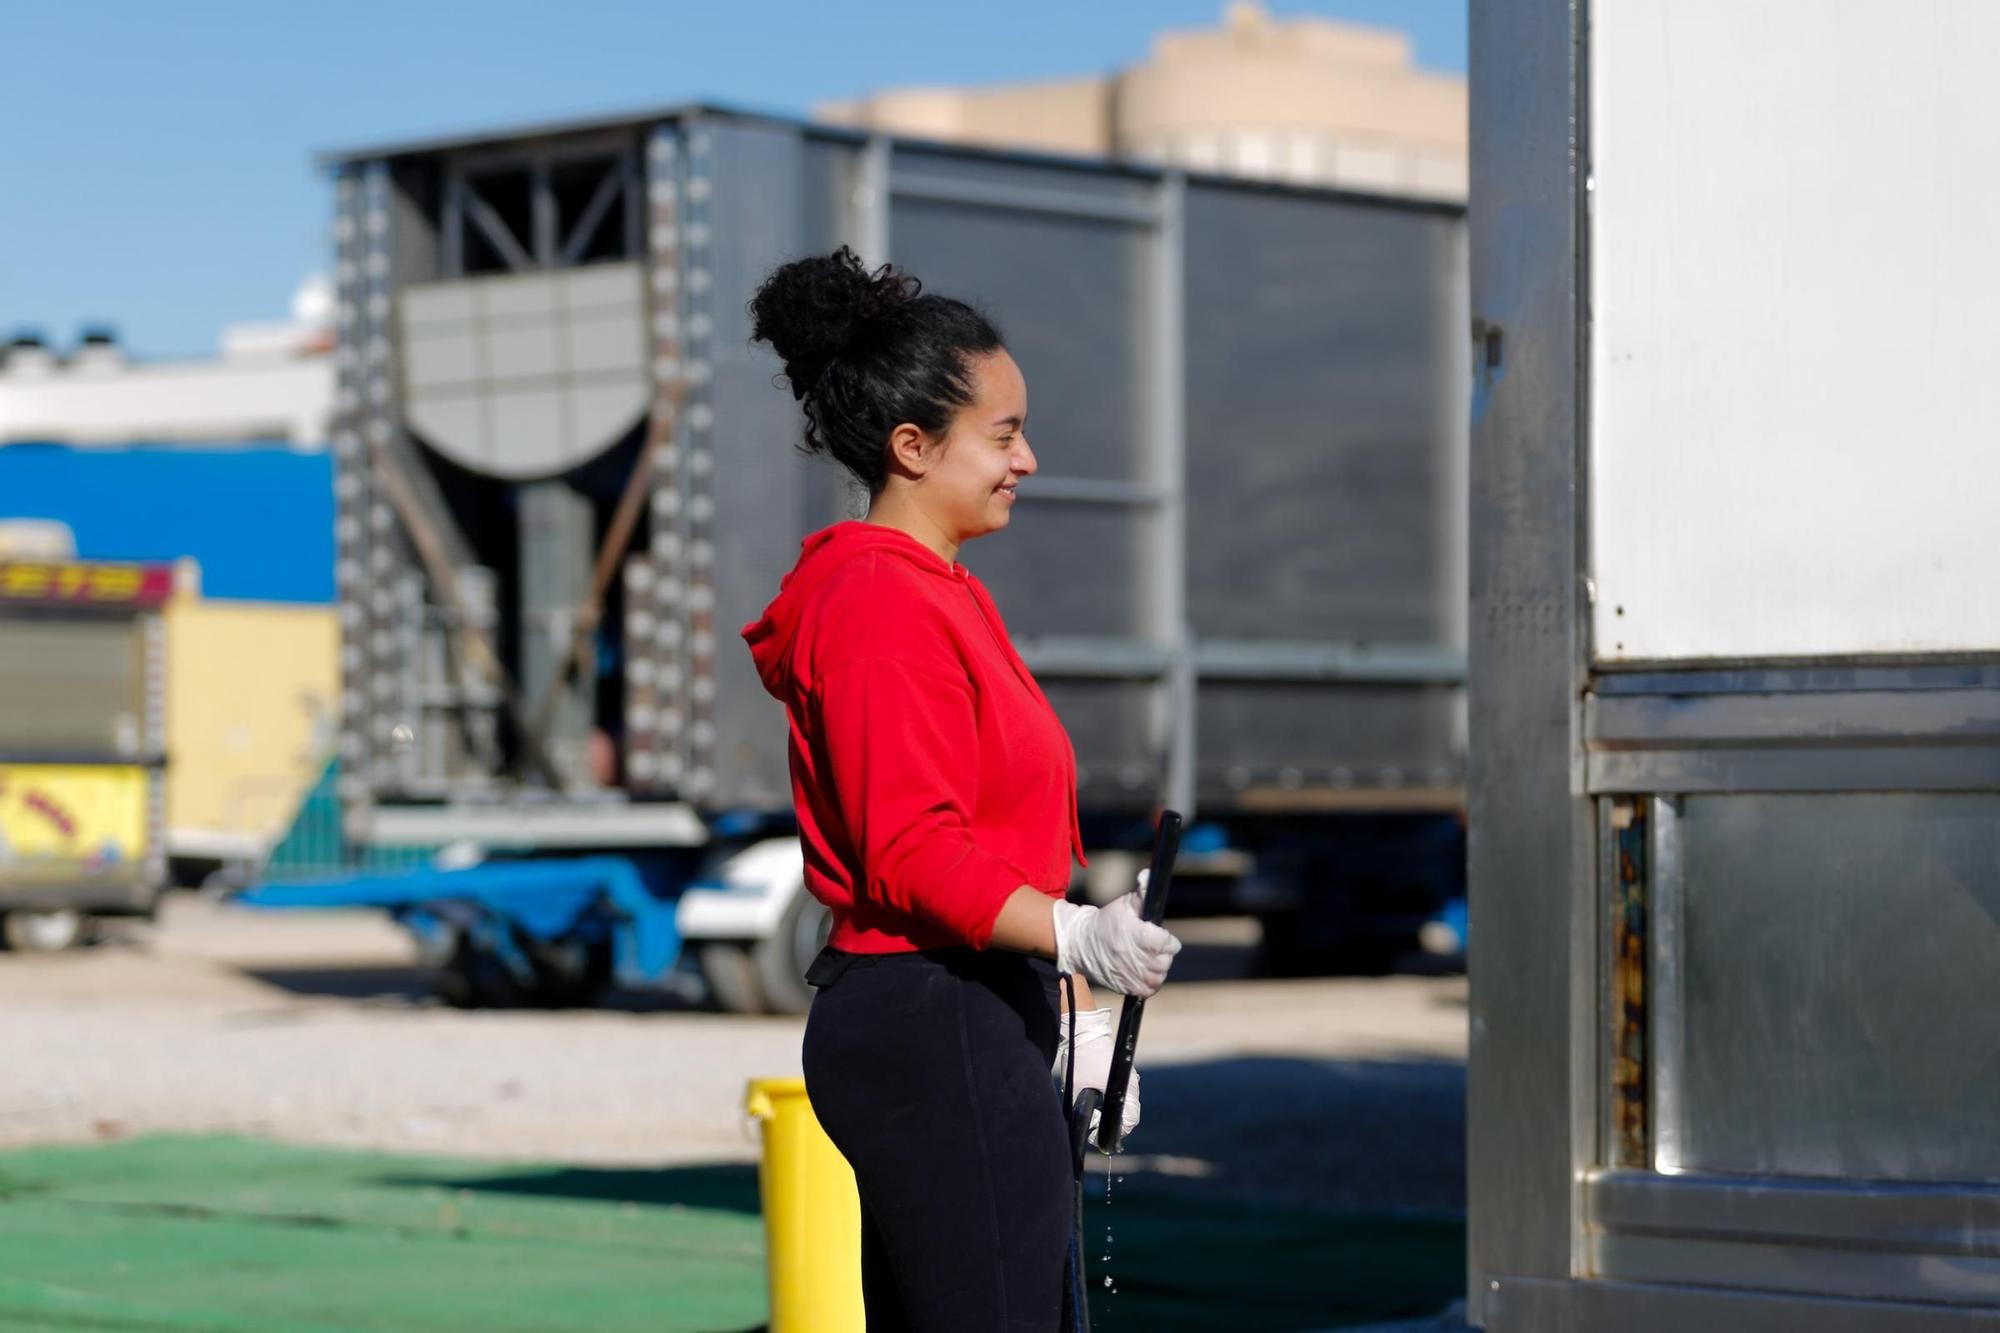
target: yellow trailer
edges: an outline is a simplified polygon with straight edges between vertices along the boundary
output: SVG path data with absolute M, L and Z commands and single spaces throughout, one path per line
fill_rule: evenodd
M 41 951 L 66 948 L 87 936 L 92 917 L 150 913 L 166 879 L 164 824 L 165 717 L 163 609 L 174 588 L 172 567 L 160 564 L 0 559 L 0 938 L 13 949 Z

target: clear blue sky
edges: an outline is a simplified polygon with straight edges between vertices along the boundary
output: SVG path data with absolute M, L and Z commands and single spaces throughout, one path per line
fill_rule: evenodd
M 1142 59 L 1157 29 L 1214 25 L 1223 0 L 1024 0 L 968 6 L 929 0 L 650 0 L 486 0 L 478 5 L 427 0 L 178 0 L 0 0 L 0 80 L 7 116 L 0 133 L 0 334 L 31 325 L 66 346 L 84 321 L 111 320 L 140 355 L 206 355 L 227 321 L 280 318 L 299 279 L 324 266 L 329 202 L 309 159 L 315 150 L 703 99 L 803 115 L 813 103 L 897 85 L 993 83 L 1105 71 Z M 1409 31 L 1421 66 L 1464 72 L 1466 0 L 1271 0 L 1275 14 L 1319 14 Z

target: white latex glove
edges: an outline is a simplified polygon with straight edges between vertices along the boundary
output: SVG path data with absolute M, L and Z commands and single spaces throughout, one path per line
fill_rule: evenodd
M 1138 889 L 1102 908 L 1059 901 L 1053 905 L 1058 970 L 1083 974 L 1091 984 L 1125 995 L 1149 998 L 1159 990 L 1182 944 L 1161 926 L 1144 921 L 1142 914 L 1143 892 L 1149 876 L 1148 870 L 1140 872 Z
M 1084 1089 L 1096 1089 L 1101 1095 L 1108 1081 L 1115 1044 L 1115 1035 L 1111 1012 L 1108 1008 L 1099 1008 L 1075 1013 L 1075 1064 L 1073 1097 L 1080 1097 Z M 1121 1118 L 1120 1141 L 1129 1135 L 1140 1121 L 1139 1074 L 1135 1067 L 1131 1073 Z M 1059 1093 L 1065 1076 L 1070 1040 L 1070 1014 L 1062 1016 L 1061 1035 L 1053 1073 Z M 1101 1111 L 1093 1111 L 1088 1132 L 1094 1143 L 1101 1121 Z

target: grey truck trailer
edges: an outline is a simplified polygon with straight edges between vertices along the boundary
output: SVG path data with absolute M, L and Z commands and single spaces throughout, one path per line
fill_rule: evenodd
M 2000 143 L 2000 7 L 1973 2 L 1483 0 L 1472 7 L 1472 268 L 1482 340 L 1473 458 L 1470 1314 L 1490 1333 L 1930 1333 L 2000 1327 L 2000 455 L 1991 337 L 2000 190 L 1988 165 Z
M 1253 912 L 1267 920 L 1274 956 L 1333 953 L 1377 963 L 1461 892 L 1465 421 L 1470 372 L 1463 210 L 1447 205 L 881 138 L 706 106 L 653 114 L 344 152 L 328 159 L 337 195 L 340 384 L 334 438 L 343 678 L 340 793 L 348 835 L 361 846 L 469 844 L 494 857 L 611 854 L 649 860 L 648 884 L 679 903 L 675 930 L 732 1008 L 797 1007 L 820 918 L 799 887 L 782 712 L 761 688 L 737 634 L 774 593 L 806 533 L 863 508 L 832 468 L 795 452 L 801 421 L 772 356 L 750 344 L 745 302 L 781 260 L 846 244 L 991 311 L 1032 386 L 1041 467 L 1005 536 L 967 551 L 1075 740 L 1094 894 L 1128 886 L 1163 804 L 1192 816 L 1176 896 L 1193 910 Z

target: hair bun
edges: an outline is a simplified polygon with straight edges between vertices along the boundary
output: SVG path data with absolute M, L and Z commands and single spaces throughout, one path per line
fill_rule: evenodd
M 871 328 L 889 319 L 919 294 L 921 283 L 887 264 L 871 273 L 850 248 L 844 245 L 831 254 L 792 261 L 776 269 L 759 288 L 749 306 L 753 324 L 753 340 L 768 343 L 784 362 L 784 373 L 796 398 L 802 399 L 812 391 L 833 361 L 865 340 Z

